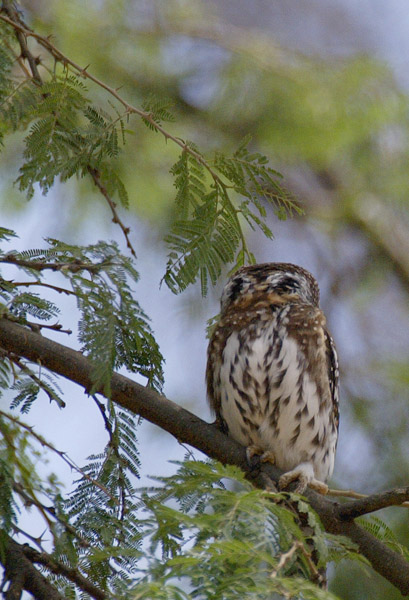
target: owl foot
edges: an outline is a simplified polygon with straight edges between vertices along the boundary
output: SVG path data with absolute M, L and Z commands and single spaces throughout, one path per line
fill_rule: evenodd
M 255 456 L 257 456 L 259 461 L 263 463 L 269 462 L 271 464 L 275 464 L 275 457 L 271 451 L 265 451 L 257 445 L 251 445 L 246 448 L 246 455 L 249 466 L 252 467 L 254 463 L 253 458 Z
M 297 467 L 281 476 L 278 485 L 281 490 L 286 488 L 292 482 L 297 480 L 297 485 L 294 491 L 297 493 L 302 494 L 305 490 L 307 486 L 324 495 L 328 492 L 328 486 L 314 477 L 314 471 L 312 465 L 309 463 L 301 463 Z
M 278 491 L 275 483 L 269 476 L 262 472 L 261 475 L 264 485 L 264 490 L 272 494 L 277 494 Z

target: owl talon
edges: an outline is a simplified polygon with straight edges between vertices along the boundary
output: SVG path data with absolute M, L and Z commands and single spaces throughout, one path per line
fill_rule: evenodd
M 327 494 L 329 489 L 328 485 L 323 482 L 316 479 L 314 479 L 308 484 L 310 488 L 311 488 L 318 493 L 325 495 Z
M 286 489 L 290 483 L 297 480 L 297 484 L 294 491 L 299 494 L 302 494 L 308 486 L 315 490 L 315 491 L 324 495 L 328 493 L 328 487 L 325 483 L 318 480 L 314 477 L 314 473 L 312 465 L 309 463 L 302 463 L 292 470 L 281 476 L 279 480 L 279 489 Z
M 271 451 L 265 451 L 257 445 L 251 445 L 246 448 L 246 455 L 247 461 L 250 467 L 253 468 L 260 462 L 265 464 L 267 462 L 271 464 L 275 464 L 275 457 Z M 257 459 L 255 461 L 254 458 L 256 455 Z
M 280 477 L 278 484 L 279 489 L 283 490 L 289 486 L 292 482 L 296 480 L 298 481 L 295 489 L 294 490 L 295 493 L 302 494 L 305 490 L 308 484 L 308 479 L 305 475 L 295 472 L 291 471 L 287 473 Z
M 275 455 L 270 451 L 266 451 L 261 455 L 260 460 L 263 463 L 269 463 L 273 465 L 275 465 Z

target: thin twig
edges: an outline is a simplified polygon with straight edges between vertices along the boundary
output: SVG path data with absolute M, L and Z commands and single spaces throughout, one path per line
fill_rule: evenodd
M 78 260 L 73 260 L 72 262 L 58 263 L 52 263 L 41 261 L 32 261 L 19 258 L 13 254 L 10 253 L 5 255 L 0 259 L 0 263 L 11 264 L 19 266 L 24 268 L 28 268 L 36 271 L 51 270 L 55 272 L 60 271 L 68 271 L 74 273 L 84 270 L 94 273 L 98 271 L 102 264 L 84 263 Z M 103 264 L 108 264 L 105 260 Z
M 63 327 L 60 323 L 56 323 L 51 325 L 36 323 L 31 322 L 26 320 L 25 323 L 31 329 L 36 332 L 41 332 L 41 329 L 48 329 L 54 331 L 56 331 L 62 333 L 67 333 L 65 334 L 70 335 L 72 334 L 72 330 L 68 329 L 63 329 Z
M 340 497 L 351 498 L 360 500 L 369 498 L 371 502 L 375 498 L 384 494 L 390 494 L 391 496 L 397 492 L 399 492 L 399 489 L 389 491 L 379 495 L 370 495 L 359 493 L 353 490 L 344 490 L 328 489 L 327 495 L 336 497 Z M 398 506 L 402 507 L 409 508 L 409 492 L 408 495 L 408 500 L 397 502 L 390 503 L 380 507 L 380 508 L 384 508 L 387 506 Z M 408 490 L 409 488 L 403 488 L 404 490 Z M 345 503 L 342 507 L 346 506 Z M 357 505 L 359 503 L 353 503 Z M 373 510 L 379 510 L 378 508 Z
M 106 188 L 101 181 L 100 174 L 98 170 L 88 165 L 87 169 L 91 176 L 96 186 L 100 191 L 106 200 L 111 210 L 113 217 L 112 222 L 119 225 L 123 233 L 126 240 L 127 246 L 131 252 L 136 259 L 136 253 L 131 243 L 129 238 L 130 228 L 124 225 L 119 216 L 116 209 L 116 203 L 112 199 L 108 193 Z
M 409 507 L 409 487 L 397 488 L 388 491 L 375 494 L 340 505 L 338 511 L 340 519 L 350 520 L 369 513 L 377 511 L 390 506 L 400 506 Z
M 18 40 L 23 58 L 27 59 L 35 82 L 40 85 L 43 83 L 37 67 L 38 61 L 28 49 L 26 37 L 28 37 L 26 31 L 28 31 L 25 26 L 20 25 L 20 20 L 17 10 L 13 7 L 13 2 L 9 0 L 3 0 L 3 9 L 9 15 L 10 19 L 7 20 L 13 26 L 16 31 L 16 36 Z M 5 16 L 2 16 L 3 20 L 6 20 Z M 18 28 L 14 25 L 19 25 Z
M 118 94 L 117 89 L 111 87 L 93 75 L 88 70 L 88 66 L 83 68 L 61 52 L 49 39 L 36 33 L 3 15 L 0 15 L 0 19 L 6 22 L 17 30 L 23 33 L 27 36 L 31 36 L 53 56 L 55 60 L 59 61 L 65 66 L 70 66 L 81 76 L 90 80 L 113 96 L 126 110 L 130 114 L 136 114 L 157 131 L 167 140 L 171 141 L 192 157 L 206 169 L 216 184 L 222 188 L 225 194 L 225 199 L 230 205 L 231 211 L 237 220 L 237 211 L 230 199 L 227 191 L 230 186 L 224 181 L 205 158 L 182 139 L 173 135 L 155 120 L 152 113 L 138 108 L 129 103 Z M 241 239 L 243 251 L 248 254 L 247 245 L 243 236 Z M 110 199 L 110 206 L 112 211 L 112 199 Z
M 35 537 L 31 535 L 25 531 L 19 528 L 17 525 L 13 524 L 12 527 L 14 532 L 25 537 L 34 543 L 39 549 L 43 553 L 44 549 L 41 544 L 42 538 L 43 533 L 40 537 Z
M 38 280 L 34 281 L 22 282 L 17 282 L 11 280 L 5 282 L 12 286 L 16 287 L 20 287 L 39 286 L 48 288 L 53 290 L 59 293 L 62 293 L 68 295 L 72 295 L 76 296 L 75 292 L 71 290 L 50 284 Z
M 0 411 L 0 415 L 10 420 L 25 430 L 39 442 L 42 446 L 47 448 L 56 454 L 73 470 L 74 470 L 102 491 L 113 501 L 118 505 L 118 500 L 111 494 L 107 488 L 97 481 L 92 478 L 79 467 L 76 464 L 71 458 L 69 458 L 65 452 L 59 450 L 41 436 L 34 431 L 33 427 L 23 422 L 19 419 L 1 410 Z
M 63 526 L 68 533 L 79 540 L 79 544 L 83 547 L 89 547 L 92 545 L 87 540 L 78 533 L 77 529 L 60 517 L 54 507 L 49 507 L 40 502 L 34 495 L 30 495 L 24 488 L 22 484 L 18 482 L 12 482 L 13 489 L 23 500 L 26 505 L 36 506 L 38 510 L 42 513 L 46 512 L 61 525 Z
M 299 548 L 303 545 L 301 541 L 296 540 L 287 552 L 281 554 L 280 559 L 275 569 L 271 572 L 270 577 L 273 578 L 277 577 L 280 570 L 288 563 Z
M 359 493 L 353 490 L 345 490 L 329 489 L 327 493 L 327 495 L 337 497 L 347 497 L 357 499 L 364 498 L 368 496 L 365 494 Z

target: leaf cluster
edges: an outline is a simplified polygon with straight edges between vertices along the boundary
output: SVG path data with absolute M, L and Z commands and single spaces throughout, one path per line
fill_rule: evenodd
M 0 553 L 4 552 L 2 532 L 9 533 L 18 521 L 20 510 L 15 494 L 15 485 L 21 485 L 30 490 L 31 497 L 35 498 L 37 493 L 46 490 L 36 473 L 33 459 L 38 458 L 38 454 L 34 451 L 29 439 L 29 434 L 14 423 L 0 416 Z
M 332 594 L 319 588 L 308 580 L 308 567 L 304 553 L 297 550 L 288 561 L 280 562 L 282 555 L 292 547 L 294 540 L 298 540 L 308 554 L 308 542 L 293 511 L 289 509 L 285 496 L 256 490 L 246 481 L 238 469 L 211 462 L 189 461 L 179 465 L 179 471 L 169 478 L 157 478 L 161 486 L 145 489 L 140 506 L 148 513 L 143 523 L 144 533 L 150 540 L 150 555 L 149 562 L 135 588 L 136 598 L 248 598 L 261 599 L 278 594 L 290 598 L 333 599 Z M 316 514 L 304 503 L 313 536 L 325 562 L 327 555 L 325 536 Z M 350 551 L 352 547 L 341 540 L 337 543 Z
M 44 194 L 48 192 L 58 176 L 63 182 L 75 175 L 82 177 L 88 173 L 89 169 L 97 169 L 103 182 L 110 194 L 117 197 L 124 206 L 128 206 L 128 194 L 115 166 L 115 162 L 125 141 L 125 131 L 124 116 L 113 109 L 114 116 L 93 105 L 87 97 L 87 89 L 83 82 L 65 66 L 61 69 L 57 67 L 48 80 L 43 82 L 41 86 L 33 78 L 18 78 L 11 67 L 14 61 L 11 49 L 16 40 L 12 41 L 0 40 L 0 115 L 4 132 L 20 129 L 28 131 L 25 140 L 24 160 L 17 180 L 20 190 L 25 191 L 29 199 L 33 196 L 37 183 Z
M 56 65 L 48 79 L 40 84 L 28 78 L 19 80 L 10 70 L 10 50 L 4 45 L 4 60 L 0 62 L 0 75 L 9 91 L 0 108 L 6 127 L 27 129 L 23 159 L 18 180 L 19 187 L 31 198 L 38 183 L 44 194 L 48 192 L 58 176 L 63 182 L 75 175 L 82 177 L 97 172 L 101 184 L 100 191 L 111 198 L 116 195 L 124 206 L 128 206 L 127 191 L 119 175 L 116 160 L 125 141 L 125 122 L 131 114 L 137 114 L 148 127 L 182 148 L 180 156 L 171 169 L 176 189 L 172 226 L 166 240 L 169 250 L 168 260 L 164 280 L 174 293 L 181 291 L 200 278 L 202 294 L 206 294 L 209 283 L 215 284 L 225 263 L 233 263 L 233 269 L 255 260 L 247 245 L 244 234 L 245 225 L 261 229 L 264 235 L 271 237 L 272 232 L 267 222 L 269 205 L 281 220 L 302 210 L 280 183 L 280 174 L 269 166 L 267 156 L 248 150 L 250 140 L 246 137 L 231 157 L 217 151 L 212 159 L 204 156 L 193 142 L 182 140 L 164 129 L 162 123 L 173 121 L 170 102 L 164 98 L 156 98 L 149 93 L 141 108 L 134 108 L 114 94 L 124 108 L 122 114 L 111 104 L 111 114 L 94 105 L 88 98 L 88 90 L 79 77 L 87 77 L 87 73 L 74 68 L 72 63 L 54 58 Z
M 103 415 L 109 437 L 107 445 L 101 453 L 88 457 L 88 462 L 82 469 L 83 476 L 75 482 L 75 488 L 68 499 L 59 503 L 59 519 L 71 524 L 75 529 L 75 538 L 64 528 L 55 539 L 55 557 L 60 561 L 67 561 L 78 568 L 92 581 L 105 590 L 115 587 L 117 579 L 125 579 L 134 571 L 137 560 L 142 556 L 140 528 L 136 516 L 134 479 L 139 476 L 138 470 L 139 464 L 136 433 L 138 424 L 134 415 L 123 409 L 116 409 L 113 403 L 109 401 L 105 404 L 97 402 Z
M 297 203 L 279 183 L 280 174 L 269 167 L 267 157 L 259 153 L 250 153 L 248 146 L 250 139 L 246 137 L 230 158 L 217 151 L 210 167 L 193 143 L 187 141 L 178 160 L 171 169 L 177 191 L 175 202 L 175 218 L 166 240 L 170 250 L 164 280 L 173 292 L 183 291 L 188 285 L 200 278 L 202 294 L 206 295 L 209 280 L 214 286 L 225 263 L 235 263 L 234 269 L 248 262 L 255 262 L 254 256 L 248 248 L 243 232 L 243 219 L 253 229 L 257 227 L 268 237 L 272 238 L 272 232 L 266 223 L 268 206 L 272 206 L 280 220 L 294 213 L 303 213 Z
M 116 244 L 104 242 L 85 247 L 69 245 L 49 238 L 48 248 L 18 252 L 0 252 L 0 263 L 11 264 L 30 277 L 28 281 L 20 281 L 0 279 L 0 297 L 2 301 L 2 314 L 23 324 L 39 328 L 44 327 L 43 322 L 59 316 L 59 310 L 56 304 L 41 295 L 25 290 L 35 286 L 42 290 L 50 286 L 55 292 L 67 294 L 75 298 L 80 314 L 78 332 L 83 351 L 94 362 L 93 390 L 103 390 L 106 395 L 110 395 L 110 381 L 113 370 L 123 367 L 146 378 L 149 385 L 160 391 L 163 382 L 162 357 L 149 324 L 148 318 L 134 297 L 131 285 L 138 281 L 139 276 L 130 259 L 121 254 Z M 41 388 L 45 391 L 51 400 L 57 400 L 60 406 L 65 405 L 60 398 L 58 388 L 52 378 L 39 370 L 37 375 L 25 361 L 12 361 L 18 372 L 9 368 L 10 357 L 4 356 L 0 376 L 0 387 L 12 387 L 18 392 L 12 407 L 22 404 L 23 411 L 28 410 Z M 44 282 L 44 271 L 52 271 L 69 282 L 69 288 Z M 7 239 L 15 234 L 9 230 L 0 229 L 0 238 Z M 30 321 L 28 317 L 34 317 L 36 322 Z

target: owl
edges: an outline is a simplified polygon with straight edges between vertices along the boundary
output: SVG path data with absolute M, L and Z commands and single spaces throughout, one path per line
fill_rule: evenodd
M 325 483 L 332 475 L 338 434 L 338 383 L 339 373 L 336 349 L 326 326 L 326 319 L 319 307 L 319 290 L 316 280 L 308 271 L 296 265 L 284 263 L 264 263 L 240 268 L 228 281 L 222 293 L 220 317 L 209 342 L 206 375 L 208 401 L 222 430 L 246 448 L 248 459 L 257 454 L 264 461 L 274 462 L 284 472 L 279 481 L 280 490 L 286 488 L 291 482 L 296 481 L 296 491 L 302 493 L 308 485 L 323 494 L 329 489 Z

